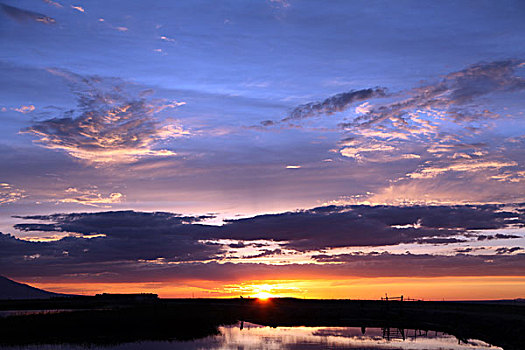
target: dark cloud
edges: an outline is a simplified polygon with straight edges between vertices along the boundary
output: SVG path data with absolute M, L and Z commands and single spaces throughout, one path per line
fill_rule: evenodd
M 76 265 L 80 270 L 83 264 L 111 264 L 125 261 L 132 262 L 160 259 L 167 262 L 182 261 L 200 261 L 215 258 L 222 252 L 222 246 L 200 243 L 194 233 L 196 226 L 190 225 L 210 217 L 202 216 L 193 217 L 161 212 L 151 213 L 139 213 L 131 211 L 116 212 L 64 214 L 24 217 L 33 220 L 54 220 L 55 224 L 26 224 L 16 226 L 21 231 L 65 232 L 74 233 L 77 236 L 68 236 L 56 241 L 44 242 L 32 242 L 24 241 L 8 235 L 3 235 L 0 244 L 3 251 L 8 252 L 2 256 L 2 266 L 7 266 L 9 260 L 22 261 L 30 265 L 50 264 L 63 265 Z
M 506 254 L 510 254 L 517 251 L 524 250 L 524 248 L 520 247 L 511 247 L 513 248 L 506 247 L 496 248 L 496 254 L 501 255 Z
M 69 81 L 78 102 L 78 108 L 61 116 L 36 122 L 31 126 L 21 131 L 32 134 L 40 138 L 36 141 L 45 148 L 62 150 L 68 153 L 72 157 L 96 164 L 133 162 L 142 157 L 175 155 L 171 150 L 158 149 L 156 146 L 160 141 L 188 134 L 180 126 L 172 122 L 168 123 L 161 123 L 155 118 L 155 114 L 166 108 L 172 108 L 184 104 L 183 102 L 169 102 L 161 100 L 148 99 L 130 91 L 126 93 L 126 83 L 117 79 L 108 79 L 97 77 L 83 77 L 66 72 L 58 71 L 51 71 L 64 77 Z
M 368 88 L 370 89 L 354 90 L 338 94 L 330 97 L 320 102 L 313 102 L 301 105 L 293 109 L 287 117 L 281 121 L 288 121 L 299 120 L 319 115 L 329 115 L 346 110 L 352 103 L 378 97 L 383 97 L 387 94 L 384 88 Z M 265 125 L 268 121 L 266 121 L 262 123 Z
M 378 206 L 354 205 L 352 206 L 330 206 L 301 211 L 262 215 L 243 219 L 227 220 L 223 226 L 202 225 L 201 221 L 211 216 L 185 216 L 169 213 L 145 213 L 130 211 L 47 215 L 43 216 L 26 216 L 22 219 L 49 221 L 54 223 L 23 223 L 15 225 L 16 229 L 23 231 L 69 232 L 85 235 L 96 234 L 104 234 L 110 237 L 142 237 L 147 230 L 149 235 L 167 235 L 172 234 L 194 240 L 208 240 L 227 239 L 241 241 L 273 240 L 289 248 L 303 251 L 348 246 L 377 246 L 394 245 L 402 243 L 418 243 L 441 244 L 462 242 L 469 237 L 481 240 L 518 238 L 520 236 L 505 234 L 482 234 L 483 230 L 503 229 L 511 225 L 521 227 L 525 225 L 525 218 L 522 214 L 507 210 L 501 205 L 425 206 Z
M 440 244 L 460 242 L 464 240 L 453 236 L 460 235 L 471 235 L 470 230 L 480 230 L 504 228 L 511 224 L 523 225 L 525 221 L 522 215 L 503 210 L 500 205 L 464 206 L 376 206 L 357 205 L 353 206 L 330 206 L 301 211 L 257 216 L 252 218 L 228 221 L 221 229 L 221 238 L 248 240 L 268 239 L 284 242 L 285 246 L 299 250 L 312 250 L 348 246 L 372 246 L 393 245 L 401 243 L 421 243 Z M 493 234 L 486 237 L 497 238 Z
M 11 18 L 16 20 L 20 22 L 25 21 L 33 21 L 40 22 L 46 24 L 54 24 L 56 23 L 55 19 L 45 15 L 38 13 L 26 10 L 0 3 L 0 6 L 5 14 Z
M 354 205 L 356 206 L 329 206 L 294 212 L 264 215 L 243 219 L 229 220 L 222 226 L 206 225 L 202 223 L 211 216 L 188 216 L 163 212 L 148 212 L 119 211 L 25 216 L 20 219 L 44 221 L 40 223 L 20 223 L 14 227 L 26 233 L 35 231 L 70 235 L 55 241 L 30 242 L 8 235 L 0 235 L 0 249 L 3 253 L 0 259 L 0 274 L 11 275 L 25 271 L 52 276 L 70 274 L 90 274 L 111 273 L 128 275 L 132 271 L 146 275 L 168 271 L 178 274 L 181 270 L 173 269 L 174 265 L 223 260 L 228 249 L 241 249 L 247 247 L 262 248 L 250 255 L 243 253 L 244 258 L 257 258 L 284 254 L 283 248 L 299 251 L 310 251 L 319 252 L 327 248 L 354 246 L 383 246 L 403 243 L 450 244 L 480 237 L 484 239 L 502 239 L 515 237 L 507 234 L 482 234 L 483 230 L 491 230 L 524 226 L 525 220 L 523 214 L 500 205 L 430 206 L 407 206 L 403 207 Z M 434 257 L 418 258 L 412 255 L 390 256 L 388 261 L 382 254 L 322 255 L 318 254 L 315 259 L 321 262 L 341 262 L 359 265 L 359 256 L 363 256 L 363 262 L 372 267 L 378 264 L 385 266 L 394 262 L 400 265 L 405 258 L 415 263 L 418 259 L 432 266 Z M 265 248 L 256 240 L 271 240 L 279 244 L 281 248 Z M 477 257 L 468 263 L 482 265 Z M 221 244 L 220 239 L 229 239 L 229 243 Z M 373 255 L 382 255 L 381 259 L 373 259 Z M 444 271 L 449 265 L 442 261 Z
M 477 240 L 482 241 L 486 240 L 503 239 L 515 239 L 522 238 L 522 237 L 517 235 L 503 234 L 497 234 L 493 235 L 479 235 L 477 236 Z
M 457 253 L 469 253 L 481 250 L 485 250 L 487 248 L 483 247 L 469 247 L 465 248 L 457 248 L 453 250 Z

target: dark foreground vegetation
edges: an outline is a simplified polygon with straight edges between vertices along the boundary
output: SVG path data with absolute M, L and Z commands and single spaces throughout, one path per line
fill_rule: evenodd
M 0 301 L 0 310 L 42 310 L 73 309 L 77 311 L 0 317 L 0 345 L 14 345 L 56 343 L 103 344 L 152 340 L 188 340 L 216 334 L 218 326 L 234 323 L 239 320 L 270 326 L 321 326 L 388 327 L 441 331 L 454 335 L 462 340 L 475 338 L 511 350 L 523 349 L 525 342 L 525 305 L 521 303 L 512 304 L 441 302 L 419 302 L 336 300 L 273 299 L 265 301 L 250 299 L 166 299 L 140 301 L 108 300 L 86 297 L 44 300 Z

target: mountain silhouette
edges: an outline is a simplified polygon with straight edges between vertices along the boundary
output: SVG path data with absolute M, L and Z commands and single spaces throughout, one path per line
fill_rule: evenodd
M 11 299 L 46 299 L 54 297 L 67 296 L 66 294 L 62 294 L 50 292 L 27 285 L 28 284 L 19 283 L 2 276 L 0 276 L 0 300 Z

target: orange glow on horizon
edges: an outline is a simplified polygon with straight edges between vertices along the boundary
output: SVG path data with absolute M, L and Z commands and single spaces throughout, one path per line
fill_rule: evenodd
M 100 293 L 156 293 L 162 298 L 236 298 L 240 296 L 263 299 L 278 297 L 288 297 L 318 299 L 365 299 L 374 300 L 379 299 L 387 293 L 391 296 L 401 296 L 425 300 L 479 300 L 524 298 L 525 294 L 525 276 L 485 276 L 477 277 L 469 276 L 467 277 L 392 277 L 332 279 L 270 280 L 263 280 L 242 282 L 192 281 L 156 282 L 148 283 L 76 283 L 66 282 L 48 283 L 18 280 L 36 287 L 55 292 L 62 293 L 89 295 Z

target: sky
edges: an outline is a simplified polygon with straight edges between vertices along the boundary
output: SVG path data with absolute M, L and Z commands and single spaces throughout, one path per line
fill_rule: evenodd
M 0 251 L 0 274 L 21 282 L 63 293 L 154 292 L 163 297 L 220 297 L 269 295 L 311 298 L 347 298 L 378 299 L 386 293 L 430 300 L 519 298 L 525 296 L 525 4 L 521 1 L 320 1 L 291 0 L 213 1 L 100 1 L 2 0 L 0 7 Z

